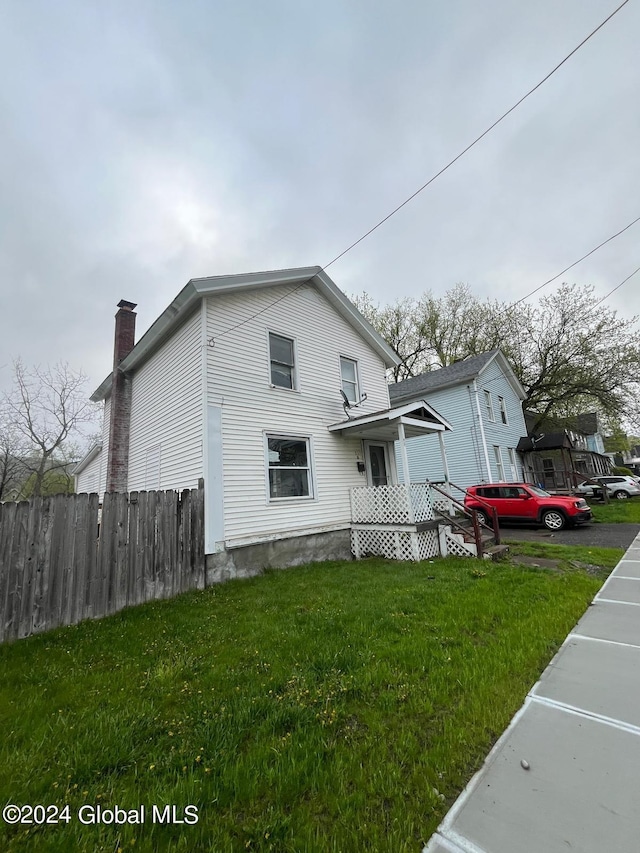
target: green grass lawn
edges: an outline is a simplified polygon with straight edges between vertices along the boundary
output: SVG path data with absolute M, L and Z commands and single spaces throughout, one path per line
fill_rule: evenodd
M 598 501 L 593 500 L 589 500 L 595 522 L 610 523 L 633 523 L 640 524 L 640 497 L 633 497 L 626 500 L 611 499 L 608 505 Z
M 0 850 L 42 853 L 157 851 L 419 851 L 532 686 L 603 581 L 583 571 L 550 572 L 458 558 L 408 565 L 374 559 L 355 563 L 329 563 L 271 572 L 251 580 L 236 581 L 0 647 L 0 719 L 1 723 L 0 802 L 70 805 L 71 822 L 42 826 L 0 826 Z M 83 826 L 76 817 L 82 805 L 148 809 L 145 825 Z M 152 805 L 197 806 L 200 821 L 195 825 L 154 825 L 149 815 Z
M 604 580 L 626 552 L 624 548 L 605 548 L 593 546 L 573 546 L 509 540 L 508 533 L 503 540 L 509 547 L 510 555 L 515 559 L 519 555 L 524 555 L 528 557 L 539 557 L 558 561 L 558 567 L 565 571 L 571 571 L 582 566 L 588 566 L 592 568 L 592 572 Z

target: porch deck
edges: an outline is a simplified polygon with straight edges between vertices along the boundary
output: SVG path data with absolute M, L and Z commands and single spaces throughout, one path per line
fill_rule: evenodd
M 352 551 L 356 559 L 369 555 L 382 556 L 392 559 L 420 561 L 450 554 L 462 556 L 477 556 L 476 546 L 464 541 L 463 537 L 453 532 L 440 513 L 448 511 L 447 501 L 440 496 L 425 482 L 393 485 L 355 488 L 351 490 L 351 537 Z

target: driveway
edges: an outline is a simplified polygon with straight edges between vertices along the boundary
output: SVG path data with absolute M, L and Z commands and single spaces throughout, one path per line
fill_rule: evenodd
M 599 523 L 584 525 L 559 531 L 552 532 L 544 528 L 511 526 L 507 524 L 500 524 L 501 539 L 565 545 L 582 545 L 592 547 L 613 547 L 627 549 L 631 544 L 640 531 L 640 525 L 624 523 Z

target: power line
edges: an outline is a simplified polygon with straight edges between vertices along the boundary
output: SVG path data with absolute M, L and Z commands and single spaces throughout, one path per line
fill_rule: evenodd
M 625 0 L 591 32 L 541 80 L 467 146 L 463 150 L 413 193 L 369 230 L 321 268 L 325 270 L 345 255 L 374 232 L 411 201 L 445 172 L 488 134 L 554 74 L 613 17 L 630 1 Z
M 488 134 L 554 74 L 609 21 L 630 1 L 624 0 L 619 6 L 593 30 L 543 78 L 456 156 L 411 195 L 348 247 L 321 268 L 323 272 L 369 236 L 411 201 L 445 172 Z M 299 290 L 309 282 L 303 282 L 281 297 L 275 300 L 264 308 L 210 339 L 210 344 L 215 345 L 215 340 L 242 326 Z
M 602 247 L 614 239 L 640 221 L 639 216 L 623 228 L 599 244 L 579 259 L 568 266 L 551 278 L 541 284 L 527 294 L 511 304 L 498 315 L 505 313 L 530 297 L 546 286 L 559 278 L 565 273 L 593 254 Z
M 603 302 L 607 299 L 616 291 L 621 287 L 630 279 L 640 271 L 640 267 L 639 267 L 621 282 L 604 296 L 593 305 L 591 310 Z

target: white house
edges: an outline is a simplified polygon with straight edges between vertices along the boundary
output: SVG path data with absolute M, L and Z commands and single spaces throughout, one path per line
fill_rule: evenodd
M 385 370 L 398 362 L 396 355 L 320 267 L 192 279 L 135 345 L 135 304 L 121 301 L 116 318 L 114 368 L 91 398 L 104 403 L 103 439 L 76 468 L 76 491 L 127 491 L 195 488 L 201 478 L 205 484 L 205 550 L 209 569 L 226 577 L 249 568 L 347 556 L 350 552 L 351 489 L 398 483 L 393 442 L 450 428 L 432 407 L 419 400 L 391 409 Z
M 518 481 L 523 479 L 522 460 L 516 448 L 521 437 L 528 435 L 521 405 L 526 395 L 504 354 L 496 349 L 405 380 L 390 386 L 390 399 L 393 406 L 410 403 L 417 399 L 425 400 L 436 409 L 445 414 L 452 427 L 452 431 L 440 435 L 447 450 L 448 470 L 444 467 L 437 443 L 430 437 L 417 438 L 406 443 L 411 482 L 449 480 L 463 489 L 481 482 Z M 460 499 L 462 495 L 454 490 L 453 497 Z

